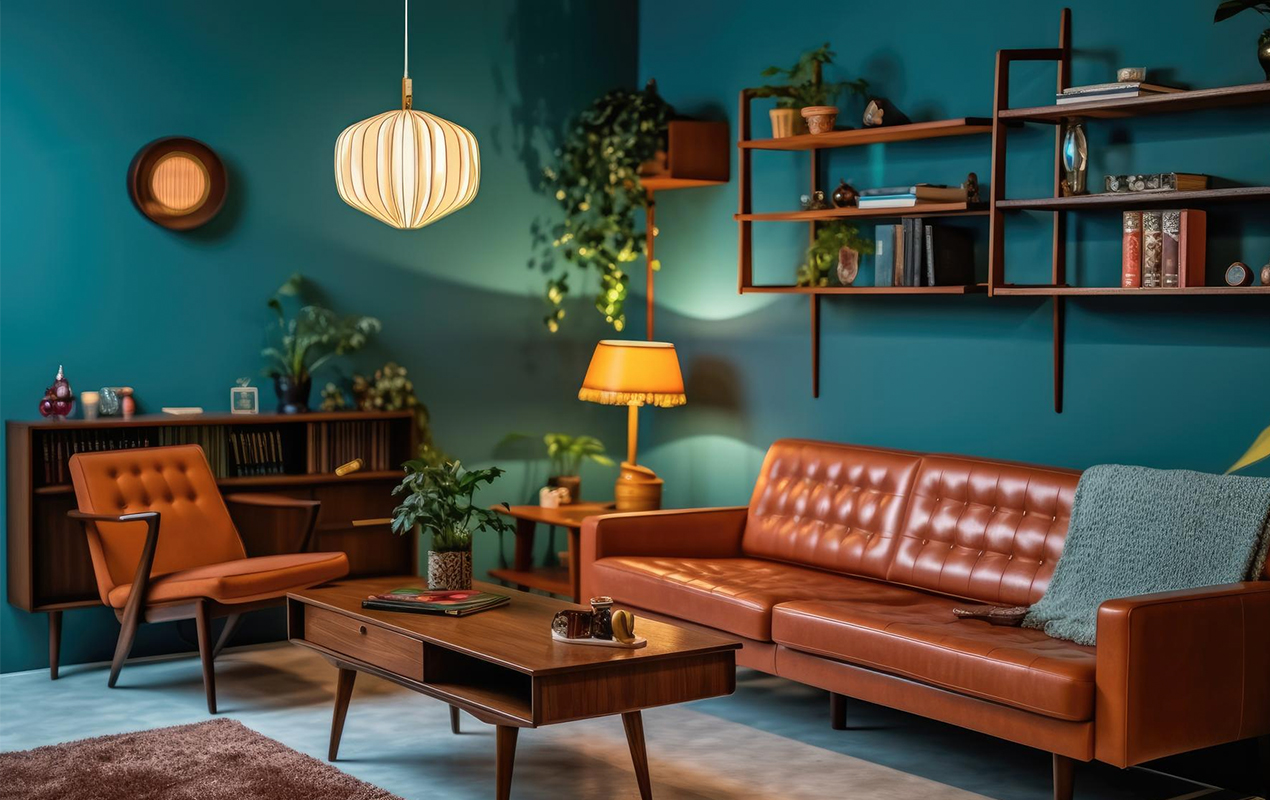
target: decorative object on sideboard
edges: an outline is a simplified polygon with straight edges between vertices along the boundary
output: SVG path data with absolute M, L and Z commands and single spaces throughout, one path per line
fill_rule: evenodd
M 858 275 L 859 269 L 859 252 L 849 247 L 843 246 L 839 250 L 836 273 L 840 286 L 851 286 Z
M 237 380 L 237 385 L 231 388 L 231 397 L 230 408 L 232 414 L 258 414 L 259 407 L 258 387 L 250 386 L 250 378 L 242 377 Z
M 831 220 L 818 226 L 815 238 L 807 250 L 803 264 L 798 267 L 795 277 L 797 286 L 830 286 L 830 275 L 838 275 L 837 268 L 842 261 L 842 249 L 848 249 L 856 252 L 857 270 L 859 253 L 873 253 L 873 242 L 862 237 L 856 226 L 843 220 Z
M 1145 68 L 1125 68 L 1117 71 L 1117 80 L 1113 82 L 1068 86 L 1055 95 L 1057 106 L 1152 96 L 1181 92 L 1182 88 L 1145 82 Z M 1137 75 L 1142 77 L 1123 77 L 1127 75 Z
M 1247 10 L 1256 10 L 1265 17 L 1270 17 L 1270 3 L 1263 0 L 1223 0 L 1215 11 L 1214 22 L 1220 22 Z M 1267 80 L 1270 80 L 1270 28 L 1266 28 L 1260 35 L 1257 42 L 1257 57 Z
M 686 401 L 682 376 L 674 344 L 663 342 L 603 340 L 597 344 L 578 395 L 580 400 L 612 405 L 628 406 L 628 439 L 627 456 L 615 485 L 616 509 L 622 512 L 660 509 L 663 483 L 652 470 L 637 464 L 638 409 L 645 404 L 666 408 L 684 405 Z
M 1064 176 L 1061 182 L 1062 196 L 1082 195 L 1087 193 L 1088 147 L 1083 120 L 1079 118 L 1066 122 L 1062 146 L 1062 160 Z
M 1108 175 L 1104 179 L 1104 188 L 1106 192 L 1115 193 L 1154 191 L 1193 191 L 1209 189 L 1210 175 L 1170 172 L 1163 173 Z
M 981 188 L 976 172 L 969 172 L 966 181 L 961 184 L 961 187 L 965 192 L 967 204 L 976 204 L 982 202 L 981 197 Z
M 338 477 L 342 477 L 359 472 L 365 467 L 365 461 L 361 458 L 355 458 L 336 467 L 333 473 Z
M 118 395 L 120 399 L 120 407 L 121 415 L 124 420 L 129 420 L 135 415 L 137 408 L 134 389 L 131 387 L 116 387 L 115 391 Z
M 80 400 L 83 416 L 85 420 L 94 420 L 98 418 L 100 398 L 99 392 L 88 390 L 81 393 Z
M 1253 281 L 1253 274 L 1248 265 L 1241 261 L 1235 261 L 1228 266 L 1224 273 L 1224 279 L 1227 285 L 1234 287 L 1243 287 L 1252 285 Z
M 395 411 L 408 410 L 414 414 L 418 451 L 417 456 L 431 464 L 439 464 L 447 460 L 446 454 L 434 445 L 430 424 L 430 413 L 427 406 L 418 398 L 415 388 L 406 368 L 390 361 L 373 373 L 369 378 L 360 374 L 354 374 L 350 386 L 344 387 L 329 381 L 321 392 L 322 399 L 321 410 L 326 411 L 340 411 L 354 408 L 363 411 Z
M 402 109 L 392 110 L 350 125 L 338 137 L 335 146 L 335 182 L 340 198 L 349 205 L 396 229 L 422 228 L 466 206 L 474 200 L 479 189 L 481 167 L 477 137 L 460 125 L 412 108 L 412 84 L 408 70 L 408 0 L 405 0 L 405 41 L 401 87 Z
M 563 487 L 544 486 L 539 491 L 539 506 L 543 508 L 555 509 L 565 505 L 569 505 L 572 498 L 571 492 L 567 488 Z
M 273 378 L 279 403 L 278 412 L 287 414 L 307 412 L 313 373 L 336 356 L 354 352 L 365 346 L 371 336 L 381 330 L 381 322 L 374 317 L 354 315 L 341 317 L 332 310 L 304 301 L 306 282 L 300 273 L 293 273 L 266 303 L 277 317 L 277 344 L 264 349 L 261 354 L 269 363 L 264 372 Z M 288 318 L 283 306 L 284 299 L 300 304 L 294 315 Z
M 46 390 L 38 406 L 41 416 L 48 418 L 64 419 L 70 415 L 74 409 L 75 397 L 70 384 L 64 375 L 63 368 L 60 364 L 54 382 Z
M 896 107 L 890 100 L 880 97 L 872 97 L 867 104 L 862 117 L 862 123 L 864 127 L 878 127 L 911 124 L 910 118 Z
M 803 53 L 795 64 L 788 68 L 773 66 L 764 69 L 761 74 L 765 77 L 780 77 L 784 82 L 780 85 L 765 85 L 754 89 L 754 97 L 776 97 L 776 107 L 769 112 L 772 125 L 772 138 L 783 138 L 804 133 L 820 134 L 832 131 L 839 110 L 833 102 L 845 92 L 863 97 L 867 89 L 867 82 L 862 79 L 833 82 L 823 81 L 823 66 L 832 64 L 835 54 L 826 43 L 820 47 Z
M 829 209 L 830 205 L 826 200 L 825 194 L 823 190 L 816 190 L 809 194 L 805 194 L 800 197 L 800 208 L 805 211 L 824 210 Z
M 163 414 L 171 416 L 197 416 L 203 414 L 205 410 L 201 407 L 195 406 L 175 407 L 177 406 L 167 406 L 159 408 Z
M 139 211 L 147 218 L 161 226 L 173 230 L 187 230 L 198 227 L 210 221 L 222 208 L 227 192 L 227 177 L 225 168 L 219 157 L 204 143 L 185 137 L 165 137 L 149 143 L 136 154 L 129 167 L 128 186 L 130 197 Z
M 855 205 L 859 195 L 858 191 L 843 178 L 838 186 L 832 193 L 831 198 L 835 207 L 840 208 L 846 208 Z
M 120 413 L 120 399 L 115 387 L 102 387 L 99 391 L 99 397 L 98 412 L 100 416 L 107 417 L 113 416 Z
M 1261 285 L 1266 286 L 1270 286 L 1270 261 L 1267 264 L 1263 266 L 1260 272 L 1260 277 Z
M 412 459 L 404 464 L 405 478 L 391 493 L 395 496 L 403 496 L 400 504 L 393 510 L 391 529 L 396 534 L 410 534 L 417 528 L 431 536 L 427 565 L 429 589 L 470 589 L 472 577 L 471 562 L 472 539 L 475 532 L 485 530 L 501 533 L 514 529 L 497 511 L 473 504 L 474 495 L 481 484 L 491 485 L 504 471 L 496 467 L 482 470 L 466 470 L 456 461 L 435 465 L 420 459 Z
M 1142 82 L 1146 80 L 1146 69 L 1142 67 L 1125 67 L 1117 70 L 1117 82 Z

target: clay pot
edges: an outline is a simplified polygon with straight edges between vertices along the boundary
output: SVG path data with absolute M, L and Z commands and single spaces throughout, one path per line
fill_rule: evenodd
M 580 476 L 567 476 L 561 475 L 548 478 L 548 485 L 552 487 L 563 488 L 568 491 L 569 498 L 566 504 L 575 504 L 579 502 L 580 498 Z
M 772 138 L 783 138 L 806 133 L 806 125 L 796 109 L 788 108 L 776 108 L 768 111 L 772 126 Z
M 427 569 L 428 589 L 433 590 L 461 590 L 470 589 L 472 584 L 472 563 L 470 551 L 439 552 L 429 550 Z
M 833 106 L 811 106 L 801 109 L 801 115 L 806 121 L 808 129 L 811 134 L 821 134 L 831 132 L 834 128 L 839 109 Z

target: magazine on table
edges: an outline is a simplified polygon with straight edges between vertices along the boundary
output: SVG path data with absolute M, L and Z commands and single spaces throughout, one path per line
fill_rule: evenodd
M 462 616 L 501 606 L 509 602 L 509 596 L 475 590 L 430 590 L 420 587 L 402 587 L 387 593 L 371 595 L 362 602 L 362 607 L 367 609 Z

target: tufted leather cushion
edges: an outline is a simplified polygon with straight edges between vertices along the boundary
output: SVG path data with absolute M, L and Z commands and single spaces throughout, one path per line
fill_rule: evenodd
M 924 456 L 910 497 L 900 540 L 886 578 L 894 582 L 984 602 L 1012 605 L 1031 605 L 1044 593 L 1062 550 L 1079 472 L 996 461 L 944 456 Z
M 242 559 L 190 568 L 152 578 L 146 600 L 151 603 L 161 603 L 206 597 L 227 604 L 244 603 L 280 595 L 288 591 L 312 586 L 345 576 L 349 570 L 348 559 L 342 551 L 316 553 L 293 553 Z M 131 583 L 116 586 L 108 595 L 108 605 L 123 609 L 131 592 Z
M 1094 649 L 1055 639 L 1033 629 L 992 626 L 985 622 L 957 620 L 951 612 L 959 601 L 892 586 L 890 591 L 842 602 L 816 600 L 782 603 L 773 611 L 773 641 L 791 648 L 856 664 L 1063 720 L 1082 721 L 1093 718 L 1096 659 Z
M 626 603 L 657 613 L 683 619 L 758 641 L 771 641 L 772 608 L 785 600 L 821 598 L 844 599 L 870 597 L 910 591 L 883 584 L 761 559 L 729 558 L 610 557 L 596 561 L 592 568 L 595 589 L 614 598 L 619 604 Z
M 921 460 L 919 455 L 900 451 L 842 445 L 802 440 L 778 440 L 768 451 L 752 497 L 741 549 L 748 556 L 778 560 L 843 573 L 884 579 L 893 556 L 901 527 L 906 497 L 913 484 Z

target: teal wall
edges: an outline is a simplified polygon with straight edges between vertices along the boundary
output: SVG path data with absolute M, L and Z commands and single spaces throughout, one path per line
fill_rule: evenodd
M 745 503 L 765 447 L 777 436 L 802 436 L 929 451 L 935 450 L 1077 467 L 1112 461 L 1222 471 L 1270 421 L 1270 297 L 1081 299 L 1068 301 L 1066 406 L 1062 415 L 1052 412 L 1050 302 L 1032 299 L 971 297 L 841 297 L 824 299 L 820 399 L 810 397 L 808 301 L 804 298 L 736 294 L 736 180 L 729 186 L 659 194 L 658 336 L 677 342 L 689 376 L 688 407 L 656 412 L 642 459 L 665 476 L 670 503 Z M 829 40 L 839 56 L 828 77 L 862 77 L 916 120 L 991 114 L 996 50 L 1057 46 L 1060 2 L 987 0 L 978 2 L 818 3 L 787 14 L 760 2 L 642 0 L 639 79 L 656 77 L 667 99 L 684 113 L 725 115 L 735 127 L 738 90 L 760 84 L 764 66 L 791 64 L 800 52 Z M 1254 50 L 1264 19 L 1250 14 L 1213 26 L 1213 2 L 1166 0 L 1144 13 L 1140 2 L 1073 1 L 1074 83 L 1111 81 L 1118 66 L 1147 66 L 1158 78 L 1201 88 L 1261 80 Z M 1108 172 L 1190 170 L 1262 185 L 1270 184 L 1270 106 L 1257 109 L 1090 123 L 1091 180 Z M 825 171 L 831 186 L 848 177 L 859 187 L 919 182 L 958 184 L 969 170 L 988 177 L 988 136 L 832 151 Z M 1264 204 L 1210 208 L 1209 267 L 1240 259 L 1258 267 L 1270 260 L 1270 218 Z M 1072 216 L 1069 278 L 1089 284 L 1115 285 L 1119 272 L 1119 218 L 1115 213 Z M 1010 137 L 1008 197 L 1047 196 L 1053 152 L 1052 127 L 1033 126 Z M 807 155 L 758 151 L 755 163 L 754 210 L 791 210 L 807 187 Z M 1049 275 L 1050 215 L 1010 216 L 1007 229 L 1010 281 L 1044 283 Z M 803 224 L 756 224 L 754 271 L 759 281 L 789 283 L 807 236 Z M 1012 71 L 1013 106 L 1052 103 L 1055 69 L 1047 63 Z M 987 220 L 969 222 L 978 232 L 981 275 L 986 273 Z M 755 104 L 754 136 L 770 135 L 766 105 Z M 858 124 L 860 103 L 843 104 L 848 121 Z
M 471 207 L 421 232 L 395 232 L 338 201 L 329 169 L 334 138 L 344 126 L 398 103 L 400 7 L 396 2 L 224 2 L 210 11 L 136 0 L 116 3 L 5 4 L 0 40 L 0 409 L 6 419 L 27 419 L 60 362 L 78 391 L 108 384 L 133 384 L 145 406 L 196 405 L 222 410 L 234 379 L 258 372 L 266 296 L 293 270 L 314 278 L 338 310 L 378 314 L 385 322 L 384 336 L 345 370 L 395 359 L 408 366 L 435 415 L 438 442 L 467 462 L 512 468 L 496 499 L 525 500 L 541 477 L 496 445 L 507 431 L 586 430 L 620 448 L 624 433 L 620 411 L 576 402 L 576 386 L 594 342 L 607 333 L 580 299 L 557 337 L 542 333 L 541 275 L 528 266 L 531 222 L 553 215 L 552 203 L 535 191 L 538 166 L 555 145 L 559 124 L 603 90 L 656 77 L 666 98 L 687 114 L 735 121 L 737 91 L 758 82 L 761 69 L 829 39 L 844 74 L 863 76 L 917 119 L 990 113 L 995 49 L 1053 45 L 1060 5 L 1049 2 L 906 3 L 902 13 L 874 4 L 821 4 L 815 13 L 779 14 L 760 2 L 494 2 L 418 4 L 411 61 L 418 106 L 468 126 L 482 142 L 483 190 Z M 736 294 L 736 183 L 659 195 L 658 336 L 677 342 L 688 381 L 689 406 L 645 411 L 641 459 L 666 477 L 668 506 L 744 502 L 770 440 L 791 435 L 1081 466 L 1108 460 L 1219 471 L 1270 421 L 1270 319 L 1265 298 L 1080 300 L 1069 303 L 1066 412 L 1051 411 L 1048 303 L 983 297 L 831 298 L 824 301 L 822 397 L 810 398 L 806 300 Z M 1119 64 L 1171 68 L 1173 78 L 1199 87 L 1259 80 L 1253 53 L 1258 19 L 1211 25 L 1210 3 L 1170 0 L 1154 5 L 1149 34 L 1141 32 L 1140 3 L 1075 2 L 1076 82 L 1102 81 Z M 1270 113 L 1264 109 L 1091 125 L 1093 171 L 1191 170 L 1270 184 Z M 162 135 L 192 135 L 215 147 L 230 168 L 231 198 L 218 220 L 195 233 L 170 233 L 141 218 L 126 197 L 123 176 L 136 149 Z M 966 139 L 835 152 L 826 172 L 864 185 L 917 181 L 957 183 L 969 169 L 988 176 L 987 139 Z M 1210 263 L 1270 260 L 1270 226 L 1262 207 L 1227 207 L 1211 213 Z M 1118 267 L 1117 218 L 1085 214 L 1072 225 L 1074 276 L 1091 283 L 1112 283 Z M 0 671 L 44 665 L 45 619 L 0 604 Z M 804 188 L 805 155 L 761 152 L 755 156 L 757 207 L 790 208 Z M 1045 194 L 1053 132 L 1037 127 L 1011 139 L 1011 196 Z M 1047 270 L 1048 216 L 1010 219 L 1010 277 L 1018 282 L 1041 281 Z M 107 612 L 67 614 L 63 663 L 108 659 L 118 626 Z M 756 270 L 773 283 L 793 273 L 805 229 L 767 225 L 756 236 Z M 1015 104 L 1045 103 L 1053 87 L 1052 68 L 1037 66 L 1015 74 Z M 137 654 L 189 649 L 170 626 L 146 626 Z M 264 614 L 243 640 L 277 637 L 279 618 Z M 597 468 L 584 476 L 596 496 L 614 474 Z M 477 544 L 478 567 L 498 557 L 489 537 Z M 642 314 L 632 314 L 631 337 L 641 337 Z
M 548 338 L 541 328 L 543 278 L 528 267 L 531 223 L 554 205 L 537 193 L 539 161 L 553 149 L 559 123 L 605 89 L 635 82 L 635 3 L 481 1 L 414 4 L 411 61 L 416 106 L 465 125 L 480 139 L 483 168 L 481 193 L 470 207 L 420 232 L 398 232 L 345 205 L 336 195 L 331 166 L 335 137 L 347 125 L 400 104 L 401 2 L 249 2 L 234 0 L 210 4 L 78 1 L 4 4 L 0 46 L 0 216 L 4 221 L 0 253 L 0 405 L 5 419 L 28 419 L 61 362 L 76 391 L 123 383 L 135 387 L 144 408 L 189 404 L 226 411 L 229 387 L 242 375 L 259 375 L 267 296 L 294 270 L 313 278 L 339 311 L 377 314 L 386 326 L 377 346 L 346 366 L 372 368 L 391 358 L 407 366 L 435 417 L 437 442 L 469 463 L 486 463 L 507 431 L 588 430 L 619 444 L 625 429 L 620 412 L 576 401 L 576 390 L 602 322 L 576 309 L 564 334 Z M 210 225 L 189 233 L 169 232 L 147 221 L 133 207 L 124 188 L 129 161 L 142 145 L 164 135 L 190 135 L 213 146 L 228 166 L 231 190 L 225 209 Z M 32 668 L 46 664 L 45 618 L 0 603 L 0 671 Z M 63 663 L 109 659 L 118 625 L 107 611 L 66 614 Z M 170 625 L 145 626 L 134 652 L 142 655 L 189 648 Z M 529 482 L 520 463 L 499 461 L 514 470 L 488 498 L 522 501 Z M 265 614 L 242 641 L 278 636 L 281 616 Z M 497 559 L 492 537 L 477 543 L 478 563 L 487 567 Z M 606 485 L 614 473 L 600 470 L 594 484 Z M 261 404 L 272 408 L 272 390 L 264 387 Z

